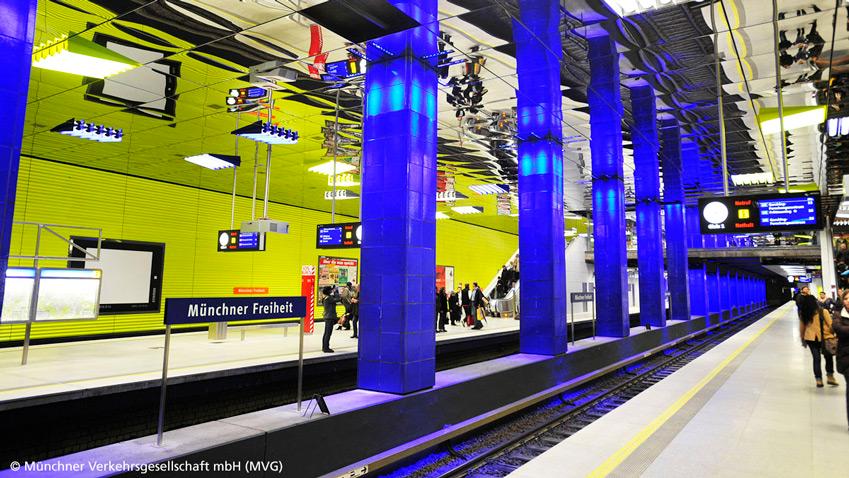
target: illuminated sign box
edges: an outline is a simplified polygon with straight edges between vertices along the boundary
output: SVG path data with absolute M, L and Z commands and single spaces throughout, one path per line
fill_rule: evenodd
M 777 194 L 719 197 L 705 197 L 698 200 L 701 234 L 724 234 L 805 230 L 822 230 L 820 199 L 819 193 L 798 193 L 796 194 Z
M 329 249 L 360 248 L 362 235 L 360 222 L 344 223 L 317 225 L 316 247 L 320 249 Z

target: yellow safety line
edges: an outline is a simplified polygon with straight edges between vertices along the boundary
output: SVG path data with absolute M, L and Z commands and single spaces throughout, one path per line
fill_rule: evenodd
M 621 464 L 639 447 L 673 416 L 702 389 L 758 338 L 777 321 L 785 315 L 780 314 L 720 363 L 705 377 L 670 406 L 649 424 L 641 430 L 627 443 L 609 457 L 599 466 L 586 476 L 590 477 L 603 477 L 609 475 Z

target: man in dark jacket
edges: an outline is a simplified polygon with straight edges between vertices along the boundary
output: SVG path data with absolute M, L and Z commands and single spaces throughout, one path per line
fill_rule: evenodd
M 461 302 L 463 310 L 465 314 L 465 323 L 470 326 L 474 324 L 474 319 L 472 314 L 472 310 L 470 296 L 469 284 L 467 282 L 461 291 Z
M 331 353 L 335 352 L 329 347 L 333 326 L 337 323 L 338 319 L 336 309 L 336 305 L 342 300 L 337 287 L 329 286 L 325 286 L 322 290 L 323 297 L 322 300 L 324 324 L 325 326 L 322 341 L 322 351 L 325 353 Z

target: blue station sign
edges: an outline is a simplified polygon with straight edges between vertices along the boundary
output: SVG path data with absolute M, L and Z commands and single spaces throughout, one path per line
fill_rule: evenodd
M 239 298 L 235 297 L 215 298 L 166 298 L 164 322 L 167 325 L 256 320 L 261 320 L 300 317 L 306 316 L 306 298 L 302 296 L 294 297 L 255 297 Z

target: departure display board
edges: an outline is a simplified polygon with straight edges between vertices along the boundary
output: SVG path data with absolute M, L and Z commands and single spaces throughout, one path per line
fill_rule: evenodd
M 218 234 L 218 252 L 225 252 L 254 251 L 265 251 L 264 233 L 253 232 L 249 233 L 241 232 L 241 230 L 221 230 Z
M 343 223 L 320 225 L 317 226 L 317 231 L 316 248 L 323 249 L 358 248 L 361 246 L 361 222 Z
M 820 218 L 820 196 L 815 193 L 798 193 L 794 194 L 778 194 L 700 198 L 698 202 L 701 234 L 725 234 L 755 232 L 773 232 L 799 230 L 815 230 L 822 229 Z

